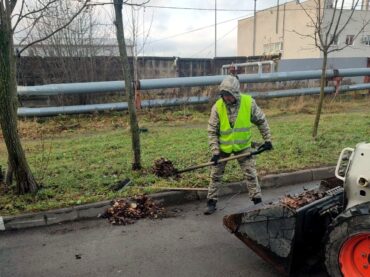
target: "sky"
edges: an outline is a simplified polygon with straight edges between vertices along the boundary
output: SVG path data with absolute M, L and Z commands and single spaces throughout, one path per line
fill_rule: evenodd
M 138 56 L 160 56 L 190 58 L 211 58 L 215 56 L 236 56 L 237 38 L 237 27 L 238 19 L 242 19 L 253 15 L 255 0 L 124 0 L 124 2 L 139 4 L 146 4 L 135 6 L 124 5 L 123 11 L 125 35 L 126 39 L 133 41 L 132 30 L 132 25 L 134 21 L 137 28 L 136 38 L 138 46 Z M 94 24 L 97 23 L 98 32 L 94 31 L 97 41 L 115 41 L 115 34 L 113 0 L 90 0 L 89 4 L 99 4 L 94 7 Z M 23 43 L 24 38 L 30 38 L 28 31 L 34 32 L 31 21 L 24 20 L 19 24 L 14 37 L 15 43 Z M 256 0 L 257 10 L 273 6 L 278 2 L 281 4 L 293 0 Z M 18 1 L 15 14 L 20 12 L 23 1 Z M 25 6 L 30 10 L 35 8 L 29 4 Z M 78 5 L 70 10 L 79 10 Z M 57 15 L 52 15 L 51 18 L 57 19 Z M 33 2 L 30 0 L 26 0 L 25 4 Z M 76 0 L 71 0 L 71 6 Z M 39 19 L 38 25 L 42 25 Z M 218 49 L 215 51 L 215 44 Z M 215 28 L 217 32 L 215 37 Z
M 237 26 L 238 20 L 253 16 L 254 4 L 255 0 L 150 0 L 149 3 L 145 4 L 146 8 L 136 8 L 137 12 L 136 17 L 140 19 L 139 26 L 140 31 L 138 36 L 138 42 L 141 46 L 139 55 L 166 56 L 176 56 L 184 58 L 212 58 L 215 56 L 237 56 Z M 261 10 L 281 4 L 297 0 L 256 0 L 257 10 Z M 217 6 L 217 30 L 216 51 L 215 49 L 215 2 Z M 343 0 L 347 6 L 351 6 L 353 0 Z M 130 15 L 131 7 L 126 7 L 126 15 Z M 130 24 L 126 21 L 125 25 L 129 31 Z M 137 0 L 141 4 L 143 0 Z M 299 0 L 303 2 L 307 0 Z
M 211 58 L 215 56 L 215 0 L 151 0 L 145 7 L 135 8 L 136 18 L 139 18 L 138 27 L 139 31 L 137 37 L 140 50 L 139 55 L 152 56 L 176 56 L 184 58 Z M 254 4 L 254 0 L 217 0 L 217 42 L 216 56 L 236 56 L 237 38 L 237 25 L 238 19 L 246 18 L 253 15 Z M 257 10 L 259 10 L 276 5 L 277 0 L 257 0 Z M 130 33 L 132 20 L 125 20 L 126 38 L 131 38 Z M 105 15 L 108 19 L 108 21 L 112 19 L 112 12 L 105 6 Z M 126 5 L 125 10 L 126 18 L 131 15 L 131 8 Z M 279 0 L 280 3 L 288 2 L 288 0 Z
M 128 2 L 140 4 L 147 2 L 143 5 L 133 7 L 125 4 L 123 10 L 125 34 L 126 39 L 133 41 L 133 37 L 137 40 L 138 56 L 156 56 L 190 58 L 207 58 L 231 56 L 237 56 L 237 28 L 238 20 L 253 16 L 255 0 L 124 0 Z M 95 7 L 94 17 L 99 27 L 96 39 L 109 40 L 115 40 L 114 14 L 112 0 L 91 0 L 90 3 L 106 3 Z M 257 11 L 264 9 L 295 0 L 256 0 Z M 132 29 L 133 21 L 136 25 L 137 34 L 132 36 Z M 16 35 L 15 40 L 19 40 L 17 36 L 22 37 L 22 33 Z M 217 12 L 215 12 L 215 2 L 217 6 Z M 343 0 L 351 3 L 353 0 Z M 217 33 L 215 40 L 215 28 Z M 132 17 L 137 20 L 132 21 Z

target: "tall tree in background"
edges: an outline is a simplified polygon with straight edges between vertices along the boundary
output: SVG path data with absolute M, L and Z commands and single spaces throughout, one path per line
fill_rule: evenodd
M 100 8 L 90 3 L 73 21 L 68 27 L 63 29 L 48 39 L 40 42 L 29 50 L 34 56 L 49 57 L 56 57 L 47 59 L 48 66 L 59 69 L 57 72 L 43 70 L 43 83 L 88 82 L 106 80 L 110 77 L 108 64 L 110 59 L 116 50 L 116 38 L 108 39 L 106 34 L 111 33 L 112 26 L 108 26 L 101 21 L 103 17 Z M 20 46 L 25 43 L 28 43 L 43 37 L 66 23 L 70 19 L 64 14 L 75 14 L 80 7 L 74 4 L 75 0 L 66 0 L 55 3 L 55 8 L 47 10 L 35 28 L 31 31 L 29 35 L 19 42 Z M 60 106 L 72 104 L 83 105 L 93 102 L 95 96 L 84 94 L 80 94 L 72 96 L 60 94 L 54 98 Z M 22 76 L 22 71 L 17 73 Z
M 33 30 L 44 16 L 46 11 L 54 8 L 58 0 L 46 0 L 28 1 L 24 0 L 20 1 L 16 0 L 1 0 L 0 3 L 0 123 L 2 132 L 7 149 L 10 173 L 7 180 L 11 180 L 13 175 L 16 183 L 17 193 L 21 194 L 37 191 L 38 185 L 32 173 L 26 158 L 17 129 L 17 94 L 16 71 L 16 59 L 14 51 L 14 47 L 13 36 L 23 19 L 27 19 L 27 25 L 22 25 L 21 31 L 26 37 L 32 29 Z M 66 14 L 63 16 L 69 18 L 65 24 L 54 30 L 43 37 L 28 43 L 18 52 L 19 55 L 30 46 L 49 38 L 56 33 L 69 25 L 75 18 L 87 5 L 89 0 L 82 1 L 76 0 L 74 3 L 80 7 L 75 14 Z M 17 7 L 17 12 L 14 11 Z M 38 5 L 31 5 L 36 3 Z
M 110 53 L 106 50 L 111 50 L 108 46 L 109 41 L 106 37 L 107 27 L 100 23 L 99 20 L 102 16 L 99 9 L 95 6 L 89 5 L 76 18 L 68 27 L 63 29 L 48 39 L 37 44 L 37 47 L 32 48 L 32 53 L 36 56 L 57 57 L 53 63 L 54 66 L 60 69 L 57 76 L 46 76 L 46 82 L 70 82 L 95 81 L 97 73 L 96 66 L 93 58 L 99 55 L 111 56 L 114 53 Z M 45 11 L 45 16 L 41 19 L 39 23 L 24 40 L 21 40 L 19 44 L 31 42 L 40 38 L 44 37 L 49 33 L 63 25 L 69 20 L 64 14 L 73 14 L 77 12 L 79 7 L 74 4 L 75 0 L 65 0 L 56 2 L 54 9 Z
M 360 2 L 360 0 L 355 0 L 351 1 L 351 7 L 346 6 L 346 0 L 315 0 L 310 3 L 300 3 L 300 5 L 308 17 L 310 22 L 310 27 L 315 31 L 311 34 L 298 34 L 304 37 L 308 37 L 313 39 L 316 47 L 321 51 L 323 60 L 322 63 L 322 72 L 320 82 L 320 94 L 312 134 L 313 138 L 317 138 L 318 129 L 325 95 L 324 90 L 326 83 L 326 72 L 328 60 L 328 56 L 330 53 L 340 51 L 352 44 L 348 42 L 342 45 L 338 45 L 338 39 L 339 37 L 350 23 L 356 23 L 357 27 L 356 32 L 352 38 L 354 40 L 362 33 L 364 29 L 369 23 L 369 18 L 354 18 L 354 13 Z
M 138 122 L 136 112 L 134 92 L 132 84 L 133 84 L 133 80 L 131 75 L 131 71 L 128 59 L 125 40 L 122 11 L 124 0 L 114 0 L 115 21 L 116 31 L 116 35 L 119 47 L 120 57 L 123 69 L 125 84 L 125 90 L 127 94 L 128 98 L 128 107 L 130 118 L 130 124 L 131 134 L 132 146 L 134 157 L 132 167 L 133 170 L 141 169 L 141 155 L 140 136 Z

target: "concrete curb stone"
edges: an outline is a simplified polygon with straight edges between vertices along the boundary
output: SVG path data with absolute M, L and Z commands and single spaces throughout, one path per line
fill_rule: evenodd
M 97 217 L 104 212 L 110 205 L 111 201 L 107 200 L 94 203 L 86 204 L 77 206 L 21 215 L 0 217 L 0 231 L 10 230 L 52 225 L 64 222 Z M 335 167 L 322 167 L 324 168 L 307 169 L 294 172 L 263 176 L 261 179 L 261 186 L 266 189 L 318 180 L 333 177 L 334 173 Z M 166 206 L 178 205 L 197 200 L 202 200 L 206 198 L 207 191 L 170 191 L 152 194 L 150 197 Z M 240 182 L 224 185 L 220 190 L 220 196 L 224 196 L 233 194 L 246 192 L 246 186 Z

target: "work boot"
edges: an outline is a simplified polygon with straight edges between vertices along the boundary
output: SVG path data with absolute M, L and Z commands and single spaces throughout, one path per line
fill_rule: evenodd
M 213 199 L 209 199 L 207 202 L 207 206 L 204 212 L 205 215 L 208 215 L 213 214 L 216 210 L 217 209 L 216 206 L 217 201 Z
M 262 202 L 262 201 L 261 197 L 254 197 L 256 198 L 252 198 L 252 200 L 255 205 Z

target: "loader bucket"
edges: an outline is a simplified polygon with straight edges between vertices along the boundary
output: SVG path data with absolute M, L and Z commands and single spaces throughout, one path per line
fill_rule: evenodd
M 225 216 L 223 222 L 226 227 L 258 255 L 271 264 L 281 273 L 288 276 L 293 275 L 305 262 L 317 259 L 317 254 L 320 253 L 320 249 L 328 225 L 335 216 L 342 211 L 343 201 L 343 187 L 339 187 L 323 192 L 323 197 L 303 206 L 299 206 L 295 208 L 281 200 L 268 204 L 262 203 L 247 209 L 239 213 Z M 317 193 L 316 189 L 304 193 Z

